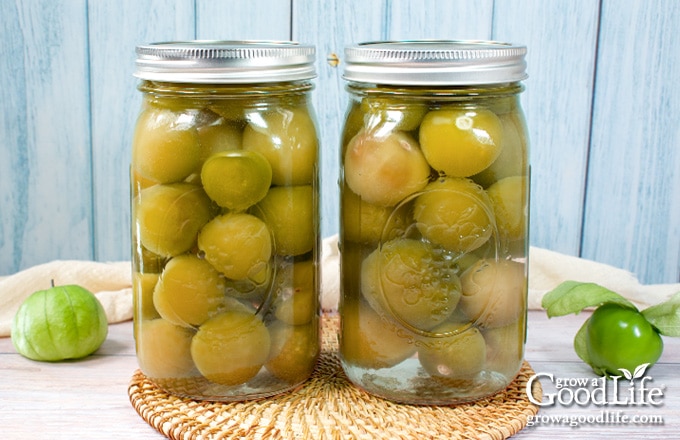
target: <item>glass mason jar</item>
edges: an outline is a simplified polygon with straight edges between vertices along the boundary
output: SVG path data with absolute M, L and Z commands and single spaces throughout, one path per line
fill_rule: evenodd
M 493 42 L 438 41 L 368 42 L 346 48 L 344 77 L 348 82 L 349 105 L 342 135 L 341 206 L 340 245 L 341 254 L 340 351 L 343 367 L 351 382 L 376 396 L 411 404 L 450 404 L 483 398 L 506 388 L 522 367 L 526 327 L 529 176 L 527 132 L 519 98 L 525 73 L 525 47 Z
M 151 44 L 137 47 L 137 70 L 143 101 L 132 144 L 131 177 L 131 208 L 134 309 L 134 330 L 138 362 L 143 373 L 161 388 L 175 395 L 206 400 L 241 400 L 269 396 L 296 388 L 310 376 L 320 350 L 319 313 L 319 229 L 318 138 L 311 100 L 315 47 L 295 43 L 195 41 Z

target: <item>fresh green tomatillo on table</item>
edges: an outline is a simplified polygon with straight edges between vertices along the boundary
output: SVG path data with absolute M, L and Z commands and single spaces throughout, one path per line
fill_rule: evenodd
M 573 281 L 566 281 L 544 296 L 542 304 L 550 318 L 579 312 L 590 307 L 595 307 L 593 314 L 586 320 L 575 336 L 574 348 L 578 356 L 591 367 L 596 374 L 609 377 L 622 375 L 628 378 L 633 377 L 638 367 L 646 368 L 655 364 L 661 356 L 663 349 L 663 342 L 661 336 L 680 336 L 680 292 L 661 304 L 639 311 L 636 306 L 619 294 L 594 283 L 584 283 Z
M 654 364 L 662 354 L 663 348 L 663 342 L 658 332 L 646 319 L 641 313 L 636 310 L 613 303 L 606 303 L 596 309 L 588 321 L 586 329 L 586 348 L 590 363 L 596 372 L 608 375 L 621 375 L 620 369 L 625 369 L 632 373 L 639 365 L 648 364 Z
M 54 286 L 53 283 L 51 288 L 34 292 L 20 306 L 13 320 L 11 334 L 12 342 L 19 354 L 32 360 L 52 362 L 86 357 L 96 351 L 104 341 L 108 333 L 108 321 L 103 307 L 93 293 L 79 285 L 68 285 Z

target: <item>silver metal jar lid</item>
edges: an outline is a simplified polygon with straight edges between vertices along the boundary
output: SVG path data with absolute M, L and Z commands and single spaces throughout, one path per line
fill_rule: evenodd
M 310 79 L 316 76 L 315 63 L 315 47 L 294 42 L 262 41 L 198 41 L 161 42 L 138 46 L 135 51 L 137 55 L 135 76 L 145 80 L 186 83 L 242 83 L 279 82 Z
M 407 85 L 461 85 L 494 84 L 521 81 L 527 77 L 525 56 L 527 51 L 525 46 L 492 41 L 415 40 L 411 41 L 383 41 L 362 43 L 345 48 L 345 65 L 343 78 L 349 81 L 382 84 Z

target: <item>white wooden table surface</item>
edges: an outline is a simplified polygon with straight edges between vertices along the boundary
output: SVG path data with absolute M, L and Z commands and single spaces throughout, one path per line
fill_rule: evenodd
M 27 360 L 16 353 L 9 338 L 0 338 L 0 432 L 3 439 L 77 439 L 162 439 L 162 435 L 149 426 L 135 411 L 129 401 L 127 389 L 131 376 L 137 368 L 131 322 L 111 325 L 107 340 L 96 354 L 80 361 L 61 363 L 43 363 Z M 661 388 L 660 406 L 587 406 L 558 404 L 541 408 L 538 414 L 543 418 L 552 417 L 594 418 L 608 412 L 609 423 L 587 423 L 574 427 L 551 423 L 526 428 L 514 437 L 524 439 L 567 438 L 574 440 L 618 437 L 632 439 L 651 439 L 678 438 L 680 424 L 680 339 L 664 338 L 665 350 L 660 362 L 647 372 L 646 388 Z M 573 336 L 588 314 L 547 319 L 543 311 L 530 311 L 526 358 L 537 373 L 553 374 L 555 378 L 595 378 L 587 366 L 578 359 L 571 346 Z M 663 424 L 614 423 L 617 416 L 621 419 L 625 416 L 646 419 L 663 418 Z M 546 394 L 557 390 L 544 378 L 541 382 Z M 625 400 L 629 385 L 620 384 L 619 401 Z M 567 387 L 574 391 L 578 387 Z

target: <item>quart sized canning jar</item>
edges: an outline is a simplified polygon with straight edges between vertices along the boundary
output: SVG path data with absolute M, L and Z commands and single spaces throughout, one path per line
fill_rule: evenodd
M 342 137 L 341 162 L 341 327 L 340 350 L 343 368 L 353 384 L 379 397 L 412 404 L 451 404 L 483 398 L 506 388 L 520 370 L 523 359 L 526 325 L 529 175 L 527 132 L 519 98 L 525 73 L 525 47 L 495 42 L 435 41 L 359 43 L 346 49 L 344 76 L 348 83 L 349 104 Z
M 137 75 L 144 98 L 132 141 L 131 182 L 134 331 L 138 361 L 144 375 L 171 394 L 203 400 L 239 400 L 266 397 L 296 388 L 310 376 L 320 350 L 319 317 L 319 224 L 318 139 L 311 97 L 315 47 L 291 42 L 192 41 L 151 44 L 137 47 Z

